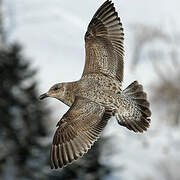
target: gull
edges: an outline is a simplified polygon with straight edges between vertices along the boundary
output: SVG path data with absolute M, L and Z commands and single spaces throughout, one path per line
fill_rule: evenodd
M 57 129 L 54 136 L 50 154 L 51 168 L 62 168 L 70 164 L 84 155 L 92 146 L 98 138 L 112 116 L 115 116 L 118 124 L 127 128 L 135 132 L 142 132 L 146 131 L 150 124 L 150 120 L 151 112 L 149 108 L 150 105 L 147 99 L 147 96 L 143 89 L 143 86 L 136 81 L 132 82 L 126 89 L 122 90 L 123 74 L 124 48 L 123 44 L 124 36 L 122 24 L 120 19 L 111 0 L 106 0 L 96 12 L 90 22 L 85 35 L 85 47 L 86 53 L 84 70 L 80 80 L 73 82 L 58 83 L 52 86 L 47 93 L 42 94 L 40 97 L 41 100 L 47 97 L 55 98 L 59 100 L 70 107 L 57 124 Z

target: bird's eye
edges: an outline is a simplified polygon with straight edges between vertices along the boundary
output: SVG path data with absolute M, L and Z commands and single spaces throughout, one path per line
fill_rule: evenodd
M 54 90 L 57 91 L 58 89 L 58 87 L 55 87 Z

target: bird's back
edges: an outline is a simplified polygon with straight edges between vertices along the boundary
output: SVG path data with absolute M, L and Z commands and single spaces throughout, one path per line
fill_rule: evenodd
M 100 104 L 102 104 L 106 107 L 107 106 L 109 107 L 114 106 L 115 100 L 116 98 L 117 100 L 117 96 L 121 94 L 121 83 L 117 80 L 113 78 L 100 73 L 96 73 L 92 74 L 89 74 L 85 76 L 83 76 L 81 80 L 77 82 L 78 84 L 78 86 L 76 94 L 77 96 L 81 96 Z

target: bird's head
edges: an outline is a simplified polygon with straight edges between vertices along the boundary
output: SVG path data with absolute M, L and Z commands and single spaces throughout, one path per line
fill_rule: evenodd
M 59 83 L 54 85 L 49 89 L 49 90 L 48 92 L 41 95 L 40 95 L 39 99 L 41 100 L 47 98 L 47 97 L 51 97 L 61 100 L 64 96 L 66 88 L 64 83 Z

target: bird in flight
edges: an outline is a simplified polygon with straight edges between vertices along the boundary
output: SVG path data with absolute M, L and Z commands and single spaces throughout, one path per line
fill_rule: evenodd
M 41 94 L 40 99 L 52 97 L 61 101 L 70 107 L 68 111 L 63 116 L 57 125 L 57 129 L 54 136 L 52 145 L 50 158 L 51 160 L 51 168 L 61 168 L 69 164 L 83 156 L 98 138 L 111 117 L 115 116 L 119 125 L 123 126 L 135 132 L 141 132 L 146 131 L 149 126 L 151 113 L 146 93 L 143 90 L 143 86 L 136 81 L 132 82 L 126 89 L 122 90 L 123 74 L 124 48 L 123 46 L 124 36 L 122 24 L 113 4 L 111 0 L 106 0 L 98 10 L 97 10 L 89 24 L 85 37 L 85 47 L 86 53 L 84 70 L 80 80 L 73 82 L 59 83 L 52 86 L 47 93 Z

